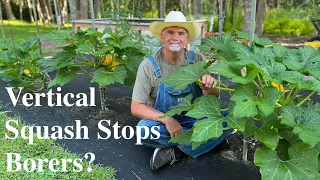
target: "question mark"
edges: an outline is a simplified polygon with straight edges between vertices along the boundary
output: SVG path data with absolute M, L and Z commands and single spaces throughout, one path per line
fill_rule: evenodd
M 92 171 L 91 164 L 95 159 L 95 154 L 90 152 L 89 152 L 87 153 L 86 153 L 84 157 L 86 158 L 84 159 L 88 159 L 89 157 L 88 158 L 89 154 L 91 158 L 90 157 L 89 163 L 89 167 L 87 168 L 88 172 L 91 172 Z

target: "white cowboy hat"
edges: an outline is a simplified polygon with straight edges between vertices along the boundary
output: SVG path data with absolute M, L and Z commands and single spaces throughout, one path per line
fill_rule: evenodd
M 171 11 L 166 17 L 164 21 L 165 22 L 158 22 L 156 21 L 151 23 L 150 26 L 150 30 L 153 35 L 160 40 L 160 35 L 163 30 L 164 29 L 168 27 L 175 26 L 185 28 L 188 32 L 188 43 L 191 43 L 197 39 L 201 33 L 201 27 L 199 23 L 193 22 L 187 22 L 185 17 L 182 12 L 178 11 Z

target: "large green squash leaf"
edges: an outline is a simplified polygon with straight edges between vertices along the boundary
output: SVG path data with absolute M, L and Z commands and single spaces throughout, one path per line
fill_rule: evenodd
M 235 102 L 234 113 L 235 117 L 249 117 L 254 116 L 258 114 L 258 109 L 266 116 L 272 113 L 275 107 L 277 102 L 281 95 L 281 93 L 277 91 L 277 89 L 270 87 L 263 88 L 262 93 L 262 98 L 257 98 L 255 89 L 256 89 L 255 85 L 251 84 L 241 85 L 239 85 L 236 89 L 232 97 L 231 96 L 231 100 Z
M 223 44 L 226 44 L 234 40 L 234 36 L 233 38 L 230 34 L 227 34 L 221 37 L 223 38 L 220 41 L 220 37 L 216 36 L 211 36 L 201 39 L 201 45 L 198 46 L 200 50 L 200 51 L 205 52 L 210 52 L 212 50 L 216 50 L 217 48 L 216 46 Z
M 90 81 L 91 83 L 96 82 L 100 85 L 98 86 L 104 86 L 112 84 L 116 82 L 123 84 L 124 82 L 124 80 L 127 74 L 127 72 L 124 66 L 119 65 L 113 72 L 108 71 L 103 67 L 100 68 L 96 70 L 91 81 Z
M 258 127 L 254 120 L 248 121 L 247 120 L 246 129 L 244 133 L 245 136 L 253 136 L 258 140 L 262 142 L 268 147 L 273 149 L 274 151 L 277 146 L 279 139 L 279 135 L 276 128 L 280 124 L 276 114 L 274 113 L 273 113 L 266 117 L 263 117 L 259 120 L 261 123 Z
M 247 74 L 244 76 L 242 76 L 241 71 L 241 69 L 231 66 L 230 63 L 221 62 L 216 65 L 212 67 L 213 66 L 208 67 L 207 70 L 207 71 L 212 73 L 215 72 L 216 72 L 223 76 L 228 78 L 232 78 L 232 80 L 233 82 L 242 84 L 246 84 L 252 81 L 256 76 L 258 72 L 257 68 L 253 67 L 248 67 L 247 70 Z
M 77 51 L 81 53 L 91 53 L 95 52 L 95 50 L 92 44 L 86 43 L 84 44 L 82 44 L 78 46 Z
M 190 84 L 196 81 L 201 78 L 202 75 L 205 74 L 206 71 L 204 67 L 206 66 L 206 62 L 204 61 L 199 61 L 194 64 L 187 65 L 180 68 L 176 71 L 170 76 L 163 79 L 163 81 L 171 86 L 176 90 L 180 90 L 184 89 Z
M 220 113 L 221 104 L 218 98 L 214 96 L 202 96 L 196 106 L 187 113 L 186 116 L 193 117 L 199 119 L 206 118 L 202 120 L 199 120 L 193 125 L 194 129 L 194 131 L 192 135 L 192 141 L 201 142 L 214 138 L 219 137 L 223 132 L 223 128 L 222 123 L 224 119 L 224 118 Z
M 71 67 L 67 68 L 60 68 L 57 73 L 55 78 L 50 82 L 48 86 L 49 88 L 55 85 L 57 85 L 64 86 L 62 85 L 66 84 L 77 77 L 77 72 L 81 69 L 78 67 Z
M 315 103 L 317 104 L 309 104 L 305 106 L 302 106 L 296 107 L 292 104 L 283 107 L 281 115 L 283 116 L 281 123 L 293 127 L 293 132 L 298 135 L 301 140 L 306 143 L 313 147 L 314 146 L 320 141 L 320 123 L 319 119 L 320 115 L 320 108 L 319 103 Z
M 283 161 L 277 156 L 277 152 L 271 149 L 266 147 L 257 149 L 254 156 L 254 164 L 260 167 L 260 172 L 262 176 L 262 180 L 313 180 L 319 177 L 318 168 L 317 164 L 319 151 L 315 148 L 311 148 L 307 145 L 301 142 L 295 144 L 290 148 L 288 152 L 289 156 L 289 160 Z
M 316 49 L 310 46 L 306 46 L 302 48 L 299 48 L 299 51 L 293 50 L 288 51 L 287 55 L 284 60 L 283 62 L 289 69 L 299 71 L 303 73 L 309 73 L 315 77 L 316 78 L 320 78 L 320 70 L 319 72 L 320 66 L 320 52 Z
M 177 106 L 175 106 L 171 107 L 169 111 L 167 112 L 162 116 L 161 117 L 171 116 L 171 117 L 175 115 L 179 115 L 183 112 L 185 111 L 189 111 L 192 107 L 191 100 L 192 102 L 192 97 L 193 97 L 191 93 L 190 95 L 189 95 L 185 97 L 179 102 Z

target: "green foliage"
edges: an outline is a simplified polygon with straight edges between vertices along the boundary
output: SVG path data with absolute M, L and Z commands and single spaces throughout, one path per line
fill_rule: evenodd
M 60 145 L 56 144 L 54 140 L 48 139 L 40 139 L 36 138 L 36 134 L 34 134 L 33 145 L 29 145 L 27 139 L 20 137 L 14 140 L 8 140 L 4 138 L 6 133 L 11 133 L 5 129 L 6 121 L 13 119 L 6 115 L 4 112 L 0 111 L 0 136 L 2 137 L 0 140 L 0 147 L 1 151 L 0 156 L 0 173 L 1 179 L 97 179 L 101 180 L 106 179 L 115 179 L 116 170 L 110 167 L 104 167 L 98 164 L 96 165 L 91 165 L 93 171 L 89 172 L 85 171 L 89 167 L 89 163 L 85 161 L 83 157 L 79 154 L 75 154 L 70 152 L 66 150 Z M 43 159 L 83 159 L 82 165 L 84 169 L 80 172 L 73 172 L 73 166 L 69 164 L 65 167 L 68 172 L 53 172 L 44 164 L 43 172 L 37 173 L 31 173 L 21 170 L 13 173 L 7 171 L 7 158 L 5 153 L 18 153 L 21 157 L 21 161 L 30 158 L 36 161 L 40 158 Z M 23 125 L 24 126 L 18 118 L 13 118 L 18 121 L 17 129 L 21 129 Z M 9 136 L 13 137 L 13 134 Z M 12 166 L 15 168 L 15 165 Z
M 43 59 L 39 61 L 39 64 L 45 68 L 44 71 L 47 72 L 57 71 L 56 77 L 48 86 L 63 85 L 76 78 L 78 74 L 84 74 L 88 75 L 92 78 L 91 82 L 95 82 L 102 86 L 111 85 L 109 84 L 117 83 L 129 85 L 133 84 L 138 67 L 144 56 L 147 51 L 142 45 L 142 40 L 141 36 L 131 30 L 127 22 L 123 22 L 122 24 L 118 24 L 114 30 L 107 26 L 103 33 L 92 29 L 88 29 L 84 31 L 78 30 L 73 36 L 68 32 L 52 32 L 41 37 L 55 41 L 64 41 L 66 45 L 62 47 L 63 50 L 54 55 L 51 59 Z
M 298 36 L 311 36 L 313 31 L 313 26 L 310 21 L 309 19 L 291 19 L 288 17 L 284 17 L 286 18 L 277 19 L 270 21 L 265 21 L 264 24 L 264 33 L 267 34 L 273 34 L 289 36 L 289 35 Z
M 36 64 L 41 57 L 38 44 L 39 39 L 34 37 L 30 37 L 23 41 L 15 47 L 9 44 L 3 44 L 0 48 L 0 78 L 10 86 L 13 87 L 23 87 L 30 90 L 35 91 L 39 91 L 44 88 L 45 84 L 46 75 L 42 72 L 41 73 L 40 67 Z
M 235 89 L 231 89 L 221 82 L 217 81 L 222 87 L 216 88 L 230 92 L 229 116 L 224 117 L 219 113 L 223 111 L 220 100 L 213 96 L 205 96 L 197 98 L 192 105 L 189 96 L 163 116 L 172 116 L 186 111 L 186 116 L 198 119 L 191 130 L 186 134 L 171 140 L 173 142 L 191 144 L 195 147 L 200 144 L 219 137 L 225 129 L 236 128 L 246 136 L 253 136 L 257 140 L 263 143 L 265 147 L 257 149 L 254 157 L 256 165 L 260 167 L 260 171 L 263 179 L 314 179 L 320 175 L 318 170 L 320 135 L 320 103 L 306 102 L 313 94 L 320 91 L 320 78 L 319 74 L 320 64 L 320 51 L 309 46 L 298 49 L 288 49 L 278 44 L 273 44 L 270 40 L 256 36 L 251 48 L 244 44 L 243 40 L 249 40 L 249 33 L 237 32 L 237 36 L 224 35 L 221 40 L 217 37 L 209 37 L 203 39 L 199 49 L 205 52 L 214 52 L 212 57 L 220 59 L 220 63 L 213 67 L 209 63 L 200 62 L 180 68 L 176 73 L 162 80 L 177 89 L 181 89 L 200 78 L 205 73 L 212 73 L 217 72 L 226 78 L 230 78 L 236 84 Z M 301 92 L 310 93 L 306 96 L 299 96 Z M 222 127 L 223 122 L 228 123 L 228 127 Z

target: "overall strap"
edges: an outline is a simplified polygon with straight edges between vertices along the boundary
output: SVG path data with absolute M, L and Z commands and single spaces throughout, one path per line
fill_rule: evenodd
M 193 64 L 195 60 L 194 61 L 195 56 L 195 52 L 190 50 L 189 53 L 189 64 Z
M 151 62 L 154 69 L 154 72 L 157 78 L 161 78 L 162 76 L 160 69 L 156 62 L 156 61 L 153 56 L 148 56 L 148 58 Z

